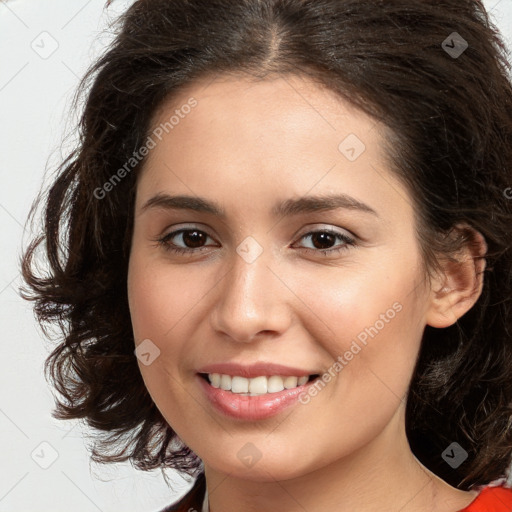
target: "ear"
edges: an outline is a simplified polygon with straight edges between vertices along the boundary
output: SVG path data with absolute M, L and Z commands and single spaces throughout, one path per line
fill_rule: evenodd
M 443 328 L 452 325 L 474 305 L 482 292 L 484 271 L 486 266 L 485 255 L 488 249 L 483 235 L 479 232 L 467 225 L 457 225 L 453 234 L 467 234 L 468 239 L 455 257 L 456 261 L 445 259 L 441 261 L 442 271 L 432 278 L 429 305 L 426 314 L 426 324 L 438 328 Z

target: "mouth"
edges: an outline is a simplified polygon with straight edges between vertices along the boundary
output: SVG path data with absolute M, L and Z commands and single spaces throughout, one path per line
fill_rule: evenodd
M 304 402 L 303 397 L 308 394 L 310 388 L 320 381 L 322 373 L 316 368 L 295 367 L 263 361 L 246 364 L 231 362 L 209 364 L 196 369 L 196 379 L 202 392 L 214 410 L 225 416 L 239 420 L 251 421 L 264 420 L 281 413 L 288 408 Z
M 217 373 L 199 373 L 198 375 L 212 387 L 228 392 L 234 395 L 247 396 L 251 397 L 253 396 L 270 395 L 284 391 L 302 387 L 314 381 L 319 378 L 320 374 L 301 375 L 302 376 L 280 375 L 263 375 L 250 378 L 237 375 L 233 375 Z
M 253 421 L 264 420 L 279 414 L 289 407 L 295 406 L 300 403 L 307 403 L 300 398 L 308 392 L 310 387 L 315 386 L 321 374 L 295 375 L 260 375 L 254 371 L 250 372 L 254 375 L 247 377 L 222 373 L 212 373 L 200 372 L 196 374 L 199 386 L 213 408 L 223 415 L 241 421 Z

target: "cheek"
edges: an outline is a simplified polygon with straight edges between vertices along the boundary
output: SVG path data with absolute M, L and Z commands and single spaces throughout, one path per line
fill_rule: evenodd
M 208 290 L 215 285 L 216 280 L 212 278 L 212 282 L 200 267 L 189 266 L 186 271 L 170 264 L 161 258 L 153 259 L 142 251 L 134 251 L 130 258 L 128 274 L 128 297 L 132 326 L 136 345 L 148 339 L 158 347 L 158 357 L 149 365 L 138 363 L 146 385 L 156 404 L 166 403 L 169 410 L 173 409 L 173 400 L 168 400 L 172 395 L 178 403 L 176 395 L 180 388 L 176 380 L 187 381 L 191 378 L 189 369 L 197 359 L 196 348 L 190 342 L 198 325 L 197 312 Z
M 336 400 L 349 406 L 356 416 L 363 413 L 366 407 L 391 411 L 407 392 L 423 334 L 422 314 L 423 314 L 419 283 L 420 273 L 413 260 L 404 265 L 390 265 L 394 259 L 390 258 L 389 268 L 368 268 L 363 272 L 339 272 L 334 281 L 331 277 L 336 274 L 331 271 L 330 279 L 304 279 L 301 295 L 307 297 L 308 303 L 316 314 L 315 319 L 310 321 L 306 328 L 324 348 L 333 361 L 329 369 L 334 385 L 327 388 Z
M 190 272 L 178 271 L 173 270 L 172 266 L 159 262 L 145 262 L 145 257 L 134 252 L 130 259 L 128 275 L 128 297 L 132 324 L 136 340 L 153 337 L 158 340 L 165 340 L 171 332 L 188 313 L 201 299 L 201 289 L 193 285 L 194 279 Z
M 135 345 L 139 345 L 145 340 L 150 340 L 158 349 L 158 356 L 153 359 L 150 364 L 145 364 L 139 359 L 138 364 L 146 387 L 154 402 L 167 420 L 173 424 L 184 405 L 179 392 L 182 386 L 177 386 L 177 371 L 183 358 L 183 353 L 186 349 L 188 336 L 180 331 L 186 323 L 187 314 L 191 308 L 190 303 L 194 301 L 195 295 L 186 284 L 186 279 L 183 273 L 171 272 L 168 266 L 157 264 L 141 252 L 133 251 L 130 258 L 127 283 L 128 289 L 128 298 Z
M 376 338 L 385 339 L 390 337 L 406 341 L 410 339 L 408 334 L 422 332 L 421 319 L 422 312 L 421 297 L 416 292 L 419 288 L 419 274 L 413 260 L 397 266 L 390 257 L 389 268 L 379 267 L 324 269 L 317 272 L 295 272 L 295 282 L 290 286 L 302 299 L 305 304 L 313 314 L 308 316 L 307 328 L 317 340 L 327 344 L 331 355 L 342 353 L 350 348 L 351 342 L 356 339 L 363 345 Z

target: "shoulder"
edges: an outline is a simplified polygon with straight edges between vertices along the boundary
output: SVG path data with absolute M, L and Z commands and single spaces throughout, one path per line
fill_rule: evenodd
M 504 485 L 492 486 L 490 485 L 483 488 L 473 502 L 461 512 L 512 512 L 512 491 L 511 487 Z
M 460 512 L 512 512 L 512 488 L 505 485 L 490 485 L 481 489 L 478 495 L 472 503 Z M 193 486 L 189 492 L 177 502 L 166 507 L 158 512 L 201 512 L 202 504 L 206 490 L 206 483 L 204 473 L 201 473 L 197 478 Z
M 197 478 L 193 486 L 187 494 L 177 502 L 168 506 L 160 511 L 158 512 L 201 512 L 202 504 L 206 490 L 206 483 L 204 473 L 201 473 Z

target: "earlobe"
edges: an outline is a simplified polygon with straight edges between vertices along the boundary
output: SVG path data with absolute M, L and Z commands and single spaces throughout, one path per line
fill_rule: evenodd
M 456 261 L 445 259 L 441 264 L 443 270 L 432 280 L 429 306 L 426 316 L 426 324 L 438 328 L 443 328 L 452 325 L 468 311 L 476 303 L 482 292 L 484 279 L 484 273 L 486 265 L 485 256 L 487 252 L 487 245 L 481 233 L 467 226 L 458 226 L 457 230 L 463 229 L 467 232 L 471 232 L 471 237 L 456 256 Z

